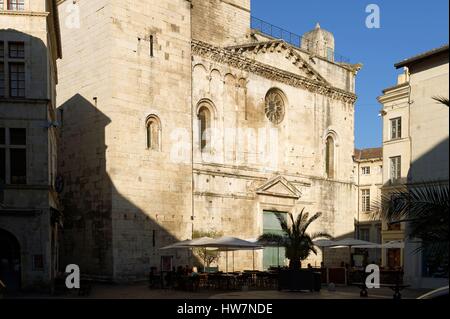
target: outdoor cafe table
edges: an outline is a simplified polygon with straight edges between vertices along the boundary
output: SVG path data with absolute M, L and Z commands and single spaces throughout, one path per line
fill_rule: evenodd
M 225 279 L 226 283 L 226 288 L 229 290 L 232 283 L 234 285 L 236 280 L 238 276 L 238 275 L 233 274 L 229 273 L 225 274 L 222 274 L 221 277 L 223 279 Z

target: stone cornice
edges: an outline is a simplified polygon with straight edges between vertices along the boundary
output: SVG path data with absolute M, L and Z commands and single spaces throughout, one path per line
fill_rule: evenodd
M 215 62 L 228 65 L 232 67 L 258 75 L 262 77 L 292 86 L 308 90 L 313 93 L 324 95 L 330 98 L 348 103 L 354 104 L 358 97 L 354 94 L 311 79 L 264 64 L 236 53 L 228 49 L 220 48 L 198 40 L 192 40 L 192 54 L 215 61 Z
M 228 1 L 226 0 L 221 0 L 222 2 L 237 8 L 241 10 L 245 11 L 249 13 L 252 11 L 250 10 L 249 9 L 244 7 Z
M 5 15 L 24 16 L 28 16 L 43 17 L 47 17 L 49 14 L 49 12 L 40 12 L 26 11 L 22 11 L 4 10 L 0 10 L 0 15 Z
M 409 83 L 403 83 L 405 84 L 398 85 L 394 87 L 387 89 L 383 91 L 384 95 L 378 97 L 378 101 L 382 104 L 384 104 L 395 101 L 399 101 L 402 99 L 408 99 L 410 94 L 410 88 Z

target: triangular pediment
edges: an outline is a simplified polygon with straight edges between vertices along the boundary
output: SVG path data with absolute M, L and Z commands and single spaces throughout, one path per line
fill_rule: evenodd
M 299 199 L 302 195 L 300 191 L 291 183 L 281 176 L 272 179 L 259 187 L 256 191 L 257 195 L 262 195 L 278 197 L 290 198 Z
M 226 48 L 234 53 L 246 56 L 246 57 L 282 70 L 296 74 L 325 85 L 329 85 L 328 81 L 315 70 L 300 53 L 299 50 L 294 47 L 283 40 L 269 40 L 230 47 Z

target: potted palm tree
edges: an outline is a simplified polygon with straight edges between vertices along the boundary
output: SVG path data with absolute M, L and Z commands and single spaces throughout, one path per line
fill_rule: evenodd
M 268 233 L 259 237 L 259 241 L 263 244 L 280 246 L 285 248 L 285 254 L 287 259 L 289 259 L 289 269 L 280 271 L 279 284 L 279 289 L 300 290 L 314 290 L 314 273 L 309 270 L 301 270 L 301 262 L 309 257 L 312 252 L 317 255 L 317 251 L 313 241 L 317 239 L 330 239 L 333 237 L 325 232 L 321 232 L 310 234 L 307 231 L 310 225 L 315 221 L 321 217 L 322 213 L 317 213 L 310 217 L 304 208 L 295 219 L 292 213 L 288 213 L 289 221 L 284 218 L 284 214 L 275 213 L 282 229 L 282 234 Z

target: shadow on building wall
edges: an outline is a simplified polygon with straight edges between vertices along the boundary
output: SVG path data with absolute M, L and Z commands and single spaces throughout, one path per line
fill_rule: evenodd
M 10 147 L 0 147 L 0 279 L 4 281 L 9 291 L 43 289 L 47 290 L 50 286 L 56 270 L 56 254 L 57 220 L 51 215 L 58 210 L 56 194 L 49 186 L 49 135 L 48 121 L 53 113 L 53 105 L 48 101 L 49 85 L 48 71 L 50 60 L 47 46 L 40 38 L 12 29 L 0 29 L 0 37 L 3 53 L 0 59 L 1 63 L 0 126 L 3 132 L 0 144 L 13 144 L 8 140 L 6 130 L 11 129 L 26 129 L 25 154 L 15 160 L 11 159 Z M 16 167 L 14 175 L 11 169 L 13 160 Z M 24 43 L 23 50 L 18 48 L 17 43 Z M 17 66 L 14 73 L 11 72 L 13 65 Z M 11 165 L 5 165 L 9 161 Z
M 411 163 L 407 178 L 408 182 L 416 183 L 429 182 L 438 182 L 440 181 L 448 183 L 449 177 L 449 137 L 439 143 L 423 155 Z
M 105 129 L 112 121 L 96 107 L 95 100 L 89 101 L 82 96 L 77 94 L 63 104 L 59 109 L 62 124 L 59 160 L 59 171 L 64 179 L 64 189 L 62 193 L 65 220 L 64 225 L 62 260 L 62 269 L 68 264 L 76 264 L 80 266 L 81 273 L 100 280 L 113 281 L 130 281 L 147 279 L 152 266 L 161 269 L 163 256 L 173 257 L 172 267 L 198 264 L 200 262 L 191 256 L 188 251 L 164 251 L 159 248 L 188 238 L 176 238 L 142 210 L 126 199 L 116 190 L 107 170 L 107 146 L 105 142 Z
M 412 162 L 408 174 L 408 189 L 423 187 L 425 190 L 429 184 L 434 188 L 449 187 L 449 139 L 447 137 L 423 155 Z M 449 273 L 448 262 L 448 256 L 436 256 L 427 249 L 420 250 L 414 249 L 410 249 L 405 252 L 411 256 L 405 256 L 407 262 L 415 259 L 409 259 L 416 257 L 420 264 L 417 264 L 419 276 L 437 278 L 448 278 Z M 418 243 L 416 248 L 421 247 Z M 415 265 L 408 265 L 413 268 Z M 448 215 L 446 217 L 448 223 Z M 407 228 L 407 236 L 408 234 L 408 226 Z M 448 233 L 447 238 L 448 241 Z

